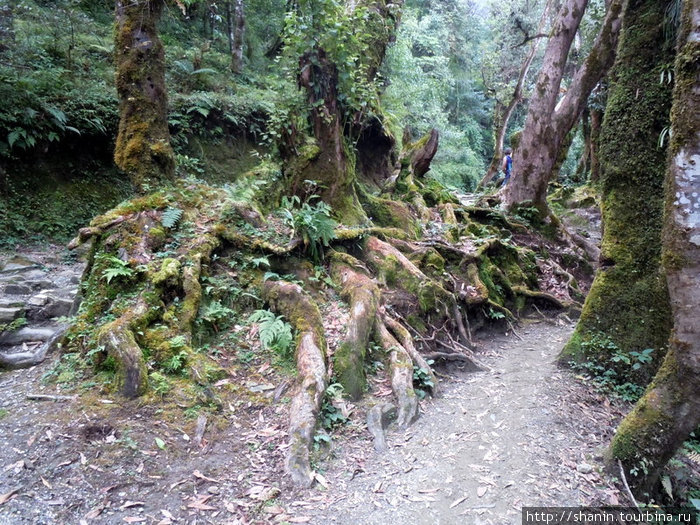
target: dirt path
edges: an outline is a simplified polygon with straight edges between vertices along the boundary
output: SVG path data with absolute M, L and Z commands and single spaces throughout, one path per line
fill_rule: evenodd
M 520 524 L 522 506 L 569 506 L 593 503 L 617 503 L 625 500 L 614 487 L 608 487 L 598 473 L 602 448 L 608 441 L 614 416 L 608 405 L 598 406 L 598 401 L 566 372 L 556 369 L 553 360 L 573 329 L 573 324 L 525 321 L 516 334 L 503 335 L 481 343 L 491 349 L 483 360 L 494 369 L 490 372 L 463 375 L 444 383 L 442 396 L 425 404 L 420 420 L 405 433 L 388 432 L 390 450 L 381 457 L 351 443 L 339 443 L 335 449 L 344 452 L 330 464 L 325 476 L 331 488 L 327 506 L 315 513 L 312 523 L 363 524 Z

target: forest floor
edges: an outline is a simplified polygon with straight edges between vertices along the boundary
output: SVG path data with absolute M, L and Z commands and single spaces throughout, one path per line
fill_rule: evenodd
M 246 370 L 214 386 L 240 382 L 247 395 L 227 398 L 217 411 L 151 401 L 126 401 L 104 396 L 90 383 L 68 393 L 44 377 L 72 371 L 54 354 L 35 368 L 0 372 L 0 445 L 3 451 L 0 467 L 0 524 L 173 523 L 251 524 L 255 523 L 422 524 L 519 524 L 522 506 L 628 504 L 624 496 L 601 470 L 601 455 L 625 407 L 613 405 L 568 371 L 558 369 L 553 361 L 575 326 L 567 317 L 547 318 L 537 313 L 507 332 L 484 332 L 476 340 L 480 358 L 492 370 L 470 374 L 455 367 L 441 370 L 440 396 L 422 401 L 420 418 L 405 432 L 390 427 L 387 433 L 388 452 L 376 454 L 366 424 L 366 404 L 349 405 L 349 422 L 333 431 L 332 442 L 313 453 L 318 482 L 308 491 L 293 487 L 284 473 L 288 401 L 273 401 L 273 390 L 284 378 L 266 359 L 251 360 Z M 387 379 L 380 374 L 369 387 L 375 398 L 391 395 Z M 28 393 L 58 398 L 29 399 Z

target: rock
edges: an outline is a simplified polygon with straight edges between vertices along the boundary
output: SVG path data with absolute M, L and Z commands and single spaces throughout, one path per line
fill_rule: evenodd
M 32 289 L 28 286 L 23 284 L 12 283 L 5 286 L 4 293 L 8 295 L 28 295 L 32 293 Z
M 26 280 L 23 284 L 31 287 L 33 291 L 45 290 L 49 289 L 54 288 L 54 284 L 51 280 L 42 279 L 40 280 L 30 280 L 32 281 Z
M 18 307 L 11 308 L 6 308 L 0 307 L 0 323 L 8 323 L 13 321 L 22 315 L 24 311 L 22 308 Z
M 586 463 L 581 463 L 577 465 L 576 470 L 580 473 L 584 474 L 588 474 L 592 472 L 594 467 Z
M 16 331 L 0 333 L 0 344 L 7 345 L 17 345 L 25 342 L 38 341 L 48 341 L 56 332 L 58 328 L 40 327 L 26 327 Z
M 25 257 L 21 256 L 16 256 L 3 263 L 0 263 L 0 273 L 21 272 L 28 271 L 34 269 L 42 267 L 40 264 Z
M 53 332 L 53 334 L 45 343 L 35 350 L 31 351 L 25 350 L 13 353 L 6 353 L 0 352 L 0 368 L 16 369 L 29 367 L 37 364 L 43 361 L 48 353 L 55 351 L 66 332 L 68 325 L 64 325 Z
M 38 294 L 33 296 L 28 299 L 27 304 L 34 307 L 42 307 L 48 303 L 49 297 L 44 294 Z
M 25 302 L 21 300 L 0 300 L 0 308 L 24 308 L 25 304 Z
M 376 405 L 369 410 L 367 417 L 367 423 L 368 429 L 374 439 L 374 447 L 376 452 L 385 452 L 388 448 L 386 443 L 384 431 L 392 420 L 396 418 L 397 414 L 397 409 L 393 404 L 385 403 L 380 405 Z
M 57 317 L 69 316 L 71 313 L 74 301 L 74 300 L 57 297 L 50 297 L 47 305 L 39 311 L 37 319 L 51 319 Z

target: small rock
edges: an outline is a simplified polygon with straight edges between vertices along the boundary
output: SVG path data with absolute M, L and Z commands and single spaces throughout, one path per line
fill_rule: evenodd
M 31 287 L 33 291 L 45 290 L 53 288 L 54 286 L 53 282 L 49 280 L 45 279 L 41 279 L 37 280 L 28 280 L 23 283 L 24 284 Z
M 20 317 L 23 312 L 23 308 L 14 307 L 16 308 L 0 308 L 0 323 L 7 323 L 11 322 Z
M 48 301 L 48 296 L 44 294 L 38 294 L 28 299 L 27 304 L 31 306 L 40 307 L 45 305 Z
M 4 273 L 11 272 L 18 272 L 27 271 L 32 269 L 41 267 L 40 264 L 25 257 L 21 256 L 16 256 L 3 263 L 5 264 L 0 263 L 0 272 Z
M 56 332 L 58 328 L 44 328 L 26 327 L 16 331 L 0 333 L 0 344 L 9 345 L 16 345 L 24 342 L 41 341 L 48 341 Z
M 12 283 L 5 286 L 4 293 L 8 295 L 28 295 L 32 293 L 32 289 L 30 287 L 23 284 Z
M 584 474 L 588 474 L 592 472 L 594 467 L 586 463 L 581 463 L 577 465 L 576 470 L 580 473 Z

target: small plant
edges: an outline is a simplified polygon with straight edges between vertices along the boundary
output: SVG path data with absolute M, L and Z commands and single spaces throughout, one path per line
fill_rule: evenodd
M 282 357 L 288 359 L 292 357 L 292 351 L 293 335 L 291 325 L 284 321 L 282 316 L 277 316 L 268 310 L 257 310 L 249 317 L 250 321 L 259 324 L 259 338 L 261 343 L 265 349 L 270 349 Z
M 102 271 L 102 279 L 106 280 L 108 284 L 115 278 L 131 278 L 135 273 L 134 269 L 131 268 L 128 262 L 122 260 L 117 257 L 111 255 L 101 254 L 99 257 L 103 263 L 107 264 L 109 266 Z
M 206 323 L 209 326 L 213 328 L 215 332 L 218 332 L 223 322 L 227 322 L 231 320 L 236 311 L 224 305 L 218 300 L 209 301 L 209 302 L 200 309 L 198 321 Z
M 184 351 L 180 351 L 169 358 L 162 363 L 162 367 L 165 372 L 172 374 L 179 374 L 183 372 L 185 365 L 187 361 L 187 353 Z
M 413 370 L 413 385 L 417 394 L 420 399 L 424 399 L 428 392 L 432 390 L 435 386 L 428 371 L 422 368 L 420 368 L 414 365 Z M 428 361 L 429 366 L 433 364 L 433 361 Z
M 171 229 L 175 227 L 180 220 L 183 214 L 183 210 L 179 208 L 175 207 L 168 207 L 163 213 L 161 217 L 161 224 L 166 228 Z
M 153 392 L 158 396 L 162 398 L 171 390 L 171 384 L 167 377 L 160 373 L 156 371 L 149 374 L 149 378 L 150 386 Z
M 20 317 L 8 323 L 0 323 L 0 332 L 11 332 L 19 329 L 26 325 L 27 325 L 27 321 L 25 317 Z
M 337 224 L 331 217 L 331 207 L 319 200 L 314 206 L 305 201 L 298 209 L 294 207 L 300 203 L 298 196 L 282 197 L 282 209 L 283 218 L 288 226 L 292 228 L 292 237 L 296 234 L 301 235 L 304 243 L 314 261 L 320 261 L 323 257 L 323 248 L 329 246 L 329 242 L 335 238 L 335 229 Z
M 342 399 L 342 396 L 344 389 L 342 385 L 338 383 L 332 383 L 327 387 L 319 416 L 319 421 L 323 429 L 330 430 L 339 425 L 347 423 L 348 419 L 338 407 L 332 401 Z

